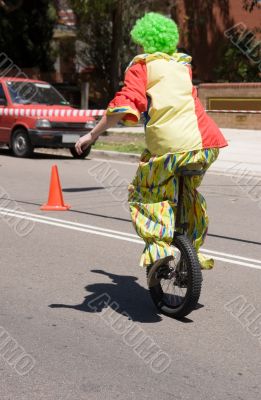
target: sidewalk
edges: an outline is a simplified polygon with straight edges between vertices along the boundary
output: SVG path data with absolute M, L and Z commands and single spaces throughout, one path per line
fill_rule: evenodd
M 212 171 L 222 172 L 230 174 L 240 173 L 244 170 L 249 172 L 249 175 L 254 175 L 261 176 L 261 131 L 251 130 L 227 129 L 222 128 L 221 130 L 228 141 L 229 145 L 228 147 L 221 149 L 220 154 L 218 159 L 211 168 Z
M 242 170 L 248 170 L 251 175 L 261 175 L 261 131 L 257 130 L 251 130 L 227 129 L 223 128 L 221 129 L 229 144 L 228 147 L 221 149 L 219 157 L 210 169 L 213 172 L 222 172 L 225 174 L 229 174 L 242 173 Z M 108 152 L 97 150 L 92 150 L 92 155 L 100 157 L 102 156 L 110 158 L 115 158 L 123 160 L 135 162 L 139 159 L 139 155 L 130 154 L 126 153 Z M 109 133 L 116 133 L 120 135 L 120 133 L 137 134 L 143 134 L 144 132 L 143 127 L 118 127 L 109 130 Z

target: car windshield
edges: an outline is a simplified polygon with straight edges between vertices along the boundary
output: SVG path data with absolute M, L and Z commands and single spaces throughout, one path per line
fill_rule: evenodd
M 22 104 L 34 104 L 57 105 L 70 105 L 65 99 L 54 87 L 47 83 L 35 82 L 15 81 L 8 81 L 7 84 L 8 89 L 13 103 Z

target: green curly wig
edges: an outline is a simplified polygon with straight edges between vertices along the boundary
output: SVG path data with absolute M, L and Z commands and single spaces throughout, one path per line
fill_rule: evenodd
M 149 53 L 160 52 L 166 53 L 170 55 L 174 53 L 176 49 L 179 39 L 178 27 L 174 21 L 158 13 L 151 12 L 146 14 L 141 18 L 137 20 L 131 32 L 131 36 L 133 41 L 144 48 L 145 53 Z

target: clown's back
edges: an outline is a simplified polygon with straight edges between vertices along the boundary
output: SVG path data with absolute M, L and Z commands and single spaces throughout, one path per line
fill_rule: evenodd
M 146 90 L 147 103 L 145 131 L 146 135 L 146 145 L 151 154 L 161 155 L 163 154 L 199 150 L 203 148 L 208 148 L 225 147 L 227 143 L 221 132 L 215 123 L 206 113 L 197 96 L 197 89 L 192 85 L 191 57 L 182 53 L 176 53 L 172 56 L 162 53 L 137 55 L 130 64 L 129 69 L 137 69 L 140 76 L 144 81 L 144 86 Z

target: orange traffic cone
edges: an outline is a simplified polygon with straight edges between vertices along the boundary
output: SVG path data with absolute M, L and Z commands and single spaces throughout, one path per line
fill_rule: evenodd
M 52 167 L 49 194 L 48 200 L 47 204 L 42 205 L 40 209 L 46 211 L 63 211 L 68 210 L 71 206 L 67 204 L 64 204 L 60 181 L 58 173 L 57 165 L 53 165 Z

